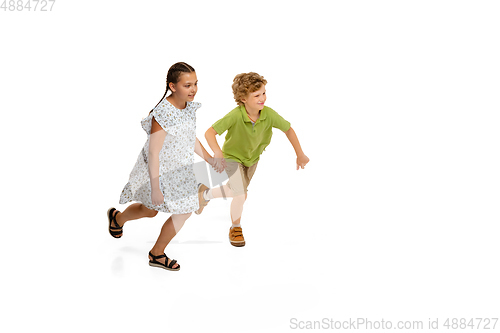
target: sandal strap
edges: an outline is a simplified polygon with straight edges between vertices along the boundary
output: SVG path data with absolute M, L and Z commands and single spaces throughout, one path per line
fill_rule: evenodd
M 115 238 L 120 238 L 123 232 L 123 226 L 120 227 L 116 220 L 116 216 L 120 212 L 114 208 L 110 208 L 108 215 L 109 225 L 109 233 Z M 116 226 L 113 226 L 113 222 L 114 224 Z
M 123 227 L 120 227 L 116 220 L 116 217 L 119 211 L 114 208 L 113 208 L 109 211 L 109 215 L 108 217 L 111 223 L 110 224 L 110 228 L 116 228 L 114 229 L 121 228 Z M 114 223 L 116 227 L 112 227 L 111 224 Z
M 118 213 L 118 210 L 115 210 L 115 213 L 112 218 L 113 221 L 118 228 L 123 228 L 121 227 L 120 227 L 116 220 L 116 217 Z
M 116 210 L 115 208 L 111 208 L 109 211 L 108 216 L 109 221 L 112 222 L 113 222 L 114 217 L 113 214 Z
M 170 264 L 166 267 L 170 268 L 174 268 L 172 267 L 178 262 L 175 260 L 171 260 Z M 168 261 L 168 256 L 167 259 Z
M 157 263 L 171 269 L 177 269 L 172 267 L 177 263 L 177 260 L 171 260 L 169 264 L 167 265 L 169 258 L 167 257 L 165 253 L 161 255 L 157 256 L 154 256 L 150 251 L 149 254 L 152 258 L 151 262 Z M 165 264 L 158 261 L 157 259 L 161 259 L 162 258 L 166 258 L 165 263 Z M 181 268 L 179 264 L 177 268 Z
M 165 253 L 158 256 L 153 255 L 150 251 L 149 254 L 155 262 L 156 260 L 157 262 L 157 259 L 165 258 L 166 257 L 168 261 L 168 257 L 165 254 Z

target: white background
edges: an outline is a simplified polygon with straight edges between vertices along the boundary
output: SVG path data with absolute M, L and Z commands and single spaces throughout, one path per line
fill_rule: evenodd
M 500 119 L 500 3 L 493 1 L 57 1 L 51 12 L 0 11 L 1 51 L 0 87 L 2 170 L 0 253 L 1 259 L 1 330 L 8 332 L 147 332 L 292 332 L 291 318 L 302 321 L 365 319 L 376 321 L 422 320 L 427 329 L 428 319 L 500 317 L 499 257 Z M 117 200 L 146 138 L 139 122 L 163 96 L 168 68 L 180 60 L 195 67 L 199 81 L 197 132 L 205 146 L 204 131 L 235 106 L 231 90 L 232 79 L 238 73 L 255 71 L 267 78 L 267 104 L 291 122 L 311 163 L 303 170 L 295 171 L 295 154 L 284 134 L 276 130 L 252 181 L 242 221 L 247 246 L 236 249 L 228 244 L 229 201 L 212 201 L 200 217 L 193 215 L 165 252 L 183 266 L 179 273 L 148 267 L 147 256 L 168 214 L 127 223 L 121 240 L 108 235 L 106 211 L 112 205 L 123 211 Z

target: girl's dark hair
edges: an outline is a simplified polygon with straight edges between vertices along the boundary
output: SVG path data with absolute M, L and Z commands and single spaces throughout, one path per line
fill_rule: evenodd
M 161 102 L 165 97 L 170 89 L 169 87 L 169 83 L 173 83 L 175 84 L 179 82 L 180 77 L 182 73 L 188 73 L 195 72 L 194 68 L 188 64 L 184 62 L 178 62 L 171 66 L 169 70 L 168 71 L 166 81 L 166 90 L 163 96 L 159 102 L 157 104 L 150 112 L 151 113 Z

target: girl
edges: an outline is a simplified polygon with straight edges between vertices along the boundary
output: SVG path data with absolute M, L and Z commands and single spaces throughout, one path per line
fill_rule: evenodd
M 125 222 L 145 217 L 155 217 L 159 211 L 172 214 L 163 225 L 159 236 L 155 244 L 149 253 L 149 265 L 175 271 L 180 270 L 180 265 L 174 260 L 169 259 L 164 252 L 165 248 L 182 227 L 185 221 L 190 217 L 191 213 L 199 208 L 196 179 L 193 170 L 194 152 L 214 167 L 214 160 L 201 144 L 196 137 L 196 111 L 202 104 L 193 101 L 197 91 L 197 78 L 194 68 L 185 63 L 181 62 L 173 65 L 169 70 L 167 76 L 167 86 L 164 96 L 148 116 L 141 121 L 142 128 L 147 132 L 148 138 L 130 175 L 129 181 L 125 186 L 122 192 L 119 203 L 124 204 L 131 201 L 137 201 L 121 212 L 111 207 L 107 213 L 110 234 L 116 238 L 121 238 Z M 222 172 L 221 167 L 217 167 L 216 171 Z M 165 97 L 170 89 L 171 95 Z

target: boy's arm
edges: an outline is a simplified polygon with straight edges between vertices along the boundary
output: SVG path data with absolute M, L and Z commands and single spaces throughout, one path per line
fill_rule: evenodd
M 214 153 L 214 157 L 217 158 L 223 158 L 223 154 L 221 149 L 217 141 L 216 136 L 217 133 L 213 127 L 211 127 L 206 131 L 205 136 L 207 142 Z
M 214 153 L 214 159 L 215 161 L 213 165 L 214 169 L 219 170 L 221 167 L 223 171 L 226 167 L 226 163 L 223 157 L 223 153 L 217 141 L 216 136 L 217 133 L 213 127 L 211 127 L 206 131 L 205 136 L 208 144 Z
M 309 162 L 309 158 L 303 152 L 298 139 L 295 132 L 291 126 L 288 131 L 285 132 L 286 135 L 293 147 L 296 153 L 297 157 L 297 170 L 299 170 L 299 167 L 303 169 L 304 169 L 305 165 Z

